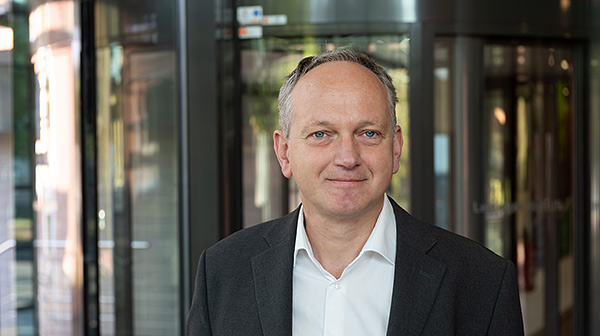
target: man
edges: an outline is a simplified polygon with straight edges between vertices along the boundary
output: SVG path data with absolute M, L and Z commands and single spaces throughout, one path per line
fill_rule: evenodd
M 288 178 L 294 176 L 303 205 L 287 216 L 240 231 L 205 251 L 199 263 L 194 297 L 188 321 L 188 335 L 523 335 L 523 327 L 514 265 L 474 242 L 413 218 L 385 195 L 392 176 L 398 170 L 403 141 L 400 127 L 396 125 L 395 113 L 396 93 L 388 74 L 364 55 L 350 50 L 338 50 L 303 59 L 282 85 L 279 100 L 281 129 L 274 132 L 274 148 L 283 173 Z

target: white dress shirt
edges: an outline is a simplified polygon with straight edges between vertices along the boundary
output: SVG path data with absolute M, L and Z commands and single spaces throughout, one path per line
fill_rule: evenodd
M 314 256 L 304 225 L 303 209 L 300 209 L 295 245 L 293 277 L 293 336 L 322 335 L 326 336 L 375 335 L 385 335 L 387 330 L 393 287 L 396 246 L 396 231 L 395 218 L 392 206 L 386 195 L 384 205 L 370 236 L 357 257 L 345 268 L 340 278 L 336 278 L 323 268 Z

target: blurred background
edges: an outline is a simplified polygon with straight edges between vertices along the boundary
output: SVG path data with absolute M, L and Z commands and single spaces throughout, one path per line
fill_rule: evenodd
M 272 149 L 272 133 L 277 127 L 277 93 L 285 77 L 302 57 L 337 48 L 353 48 L 366 53 L 389 71 L 398 90 L 397 116 L 406 140 L 400 169 L 387 192 L 415 216 L 475 240 L 516 263 L 526 335 L 600 335 L 600 33 L 600 0 L 442 0 L 309 0 L 303 1 L 237 0 L 192 1 L 188 0 L 0 0 L 0 335 L 183 335 L 198 257 L 206 247 L 237 230 L 288 213 L 300 203 L 295 184 L 282 176 Z

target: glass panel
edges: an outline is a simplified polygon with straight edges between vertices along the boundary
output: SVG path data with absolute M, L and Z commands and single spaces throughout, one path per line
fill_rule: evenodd
M 36 87 L 35 96 L 35 200 L 36 238 L 34 242 L 37 264 L 38 325 L 40 334 L 79 335 L 82 329 L 82 297 L 80 289 L 82 280 L 81 223 L 81 170 L 78 98 L 77 84 L 79 76 L 79 49 L 78 2 L 70 1 L 39 3 L 31 8 L 29 29 Z
M 452 176 L 450 159 L 451 145 L 451 135 L 452 87 L 451 82 L 453 69 L 451 65 L 453 50 L 451 40 L 442 40 L 435 43 L 434 64 L 434 161 L 435 183 L 435 225 L 452 230 L 451 203 L 450 193 L 452 182 Z
M 538 46 L 489 44 L 483 45 L 475 38 L 439 38 L 435 45 L 435 103 L 436 123 L 436 189 L 446 190 L 445 185 L 451 188 L 457 184 L 445 168 L 449 157 L 450 169 L 462 161 L 471 173 L 463 189 L 473 194 L 465 198 L 474 200 L 469 206 L 471 224 L 465 229 L 454 227 L 453 223 L 463 225 L 454 214 L 447 216 L 446 208 L 458 213 L 463 205 L 457 199 L 448 204 L 449 194 L 436 190 L 437 205 L 436 223 L 455 231 L 476 233 L 473 237 L 495 252 L 515 261 L 518 271 L 524 320 L 527 335 L 553 334 L 569 335 L 573 333 L 574 277 L 573 229 L 573 98 L 573 59 L 571 49 L 564 47 L 551 48 Z M 461 67 L 460 78 L 453 78 L 459 63 L 463 63 L 459 56 L 478 57 L 483 54 L 483 69 Z M 465 157 L 458 157 L 449 141 L 468 145 L 469 150 L 462 152 Z M 481 44 L 479 53 L 466 49 Z M 462 132 L 452 132 L 453 127 L 462 127 Z M 480 97 L 481 102 L 472 101 L 473 96 Z M 451 106 L 463 107 L 452 112 Z
M 570 49 L 548 47 L 487 45 L 485 49 L 486 83 L 485 109 L 487 118 L 486 201 L 478 206 L 484 216 L 484 244 L 502 255 L 511 255 L 511 237 L 516 237 L 516 255 L 526 329 L 528 335 L 544 330 L 555 330 L 561 334 L 572 334 L 574 289 L 573 226 L 572 202 L 573 198 L 573 119 L 572 98 L 573 64 Z
M 9 27 L 0 25 L 0 224 L 0 334 L 16 335 L 17 329 L 17 305 L 14 296 L 16 284 L 15 267 L 17 263 L 16 256 L 16 244 L 14 228 L 16 219 L 14 214 L 15 204 L 14 160 L 13 145 L 14 132 L 13 127 L 12 87 L 13 83 L 12 68 L 13 29 Z
M 0 335 L 34 335 L 36 298 L 34 285 L 36 270 L 34 262 L 34 253 L 33 242 L 34 238 L 33 211 L 33 190 L 32 157 L 33 157 L 31 96 L 32 88 L 32 67 L 30 61 L 28 16 L 30 11 L 23 4 L 0 1 Z
M 181 332 L 180 318 L 179 222 L 179 147 L 178 142 L 179 118 L 177 102 L 176 32 L 172 22 L 176 3 L 170 1 L 136 2 L 135 6 L 129 2 L 96 1 L 97 69 L 97 109 L 99 219 L 100 319 L 102 335 L 177 335 Z
M 388 194 L 406 208 L 410 207 L 409 163 L 410 129 L 408 114 L 408 73 L 409 39 L 404 35 L 385 36 L 307 37 L 299 39 L 289 39 L 267 38 L 252 40 L 247 40 L 242 43 L 241 61 L 242 75 L 242 145 L 243 193 L 243 220 L 244 226 L 250 226 L 287 213 L 298 205 L 300 201 L 297 189 L 293 181 L 288 182 L 281 173 L 279 165 L 273 152 L 272 133 L 279 127 L 278 120 L 277 96 L 284 79 L 295 67 L 301 58 L 342 47 L 349 47 L 366 53 L 387 70 L 393 78 L 399 100 L 396 109 L 398 123 L 402 128 L 405 142 L 399 172 L 394 176 Z

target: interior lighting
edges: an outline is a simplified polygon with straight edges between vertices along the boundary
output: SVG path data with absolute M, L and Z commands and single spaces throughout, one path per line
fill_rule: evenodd
M 505 111 L 501 108 L 499 107 L 495 107 L 494 110 L 494 115 L 495 117 L 501 125 L 505 125 L 506 123 L 506 115 Z
M 13 49 L 14 45 L 14 36 L 12 28 L 0 26 L 0 51 L 9 51 Z
M 553 54 L 550 54 L 548 58 L 548 64 L 551 68 L 552 67 L 555 65 L 555 59 Z
M 569 69 L 569 62 L 565 59 L 564 58 L 561 62 L 561 68 L 566 71 L 567 70 Z

